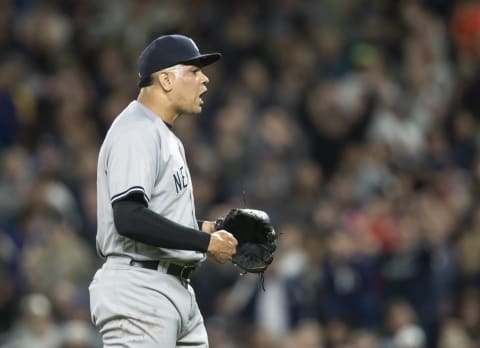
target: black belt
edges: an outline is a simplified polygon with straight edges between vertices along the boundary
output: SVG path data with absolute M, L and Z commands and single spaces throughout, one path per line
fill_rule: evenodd
M 180 278 L 188 280 L 193 272 L 197 266 L 195 265 L 188 265 L 184 266 L 172 263 L 169 263 L 166 269 L 166 273 Z M 133 260 L 129 261 L 131 266 L 139 267 L 154 270 L 158 270 L 160 262 L 159 261 L 145 260 L 147 261 Z

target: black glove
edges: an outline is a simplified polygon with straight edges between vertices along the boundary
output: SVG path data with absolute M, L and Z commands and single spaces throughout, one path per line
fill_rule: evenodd
M 238 242 L 236 254 L 232 258 L 232 262 L 245 272 L 252 273 L 263 273 L 272 262 L 276 248 L 277 236 L 268 216 L 266 212 L 260 210 L 248 209 L 232 209 L 229 213 L 215 222 L 215 229 L 219 230 L 223 229 L 233 234 Z

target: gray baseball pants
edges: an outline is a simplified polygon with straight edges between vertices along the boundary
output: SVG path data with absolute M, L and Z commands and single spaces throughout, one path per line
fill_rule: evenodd
M 196 301 L 194 291 L 190 284 L 174 276 L 165 273 L 160 266 L 158 271 L 131 266 L 129 257 L 108 257 L 106 262 L 96 273 L 89 287 L 91 316 L 93 322 L 99 330 L 102 336 L 104 348 L 122 347 L 126 348 L 189 347 L 208 348 L 208 338 L 204 323 Z

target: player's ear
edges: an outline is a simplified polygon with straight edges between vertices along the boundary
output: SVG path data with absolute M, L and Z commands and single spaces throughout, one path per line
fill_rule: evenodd
M 175 75 L 174 74 L 167 71 L 160 71 L 154 75 L 154 79 L 156 79 L 161 87 L 167 92 L 172 90 L 175 77 Z

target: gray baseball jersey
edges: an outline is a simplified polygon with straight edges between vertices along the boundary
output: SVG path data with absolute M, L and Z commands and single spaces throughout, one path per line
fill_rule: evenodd
M 133 101 L 113 122 L 100 149 L 97 172 L 98 212 L 97 250 L 101 256 L 106 257 L 110 255 L 125 255 L 137 260 L 174 260 L 182 262 L 200 261 L 206 257 L 202 252 L 161 248 L 145 244 L 120 235 L 117 231 L 114 223 L 112 203 L 125 197 L 132 192 L 142 193 L 151 210 L 175 222 L 188 227 L 198 229 L 195 212 L 192 185 L 182 143 L 162 120 L 139 102 Z

